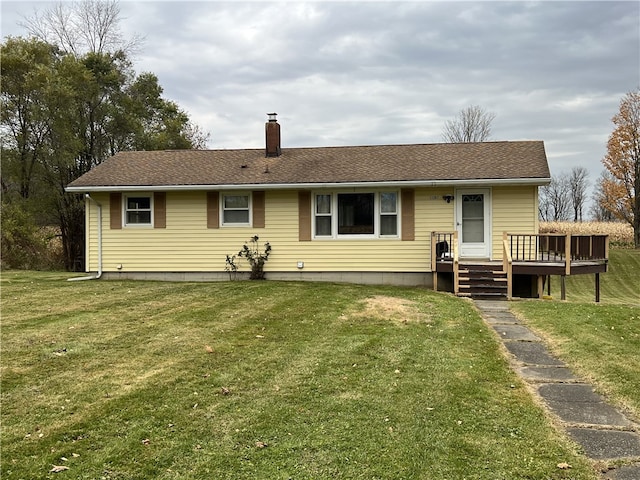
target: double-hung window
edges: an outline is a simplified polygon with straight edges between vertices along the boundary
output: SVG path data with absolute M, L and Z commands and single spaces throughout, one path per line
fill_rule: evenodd
M 126 226 L 152 226 L 152 208 L 153 204 L 151 195 L 134 195 L 125 197 L 124 221 Z
M 343 193 L 339 192 L 331 193 L 319 193 L 314 195 L 314 238 L 392 238 L 398 236 L 398 193 L 394 191 L 379 192 Z
M 240 193 L 236 194 L 222 194 L 222 224 L 224 225 L 245 226 L 250 225 L 250 213 L 251 201 L 249 193 Z
M 324 237 L 332 235 L 332 196 L 329 194 L 319 194 L 315 196 L 315 232 L 316 236 L 322 236 Z

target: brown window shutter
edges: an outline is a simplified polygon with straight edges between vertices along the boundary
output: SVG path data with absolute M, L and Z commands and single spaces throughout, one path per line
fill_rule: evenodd
M 154 228 L 166 228 L 166 192 L 155 192 L 154 195 Z
M 110 193 L 110 229 L 122 229 L 122 193 Z
M 299 241 L 311 241 L 311 192 L 307 191 L 299 191 L 298 196 L 299 224 Z
M 213 228 L 211 229 L 219 228 L 219 193 L 216 191 L 208 191 L 207 194 L 207 228 Z
M 252 194 L 253 226 L 255 228 L 265 228 L 265 191 L 253 191 Z
M 413 189 L 401 189 L 401 216 L 402 220 L 401 235 L 403 241 L 415 241 L 415 193 Z

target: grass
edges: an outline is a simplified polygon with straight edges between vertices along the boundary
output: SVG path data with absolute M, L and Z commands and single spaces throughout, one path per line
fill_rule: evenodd
M 640 306 L 640 249 L 610 249 L 609 254 L 609 262 L 608 271 L 600 275 L 601 303 L 606 304 L 623 304 Z M 595 296 L 595 285 L 594 274 L 589 275 L 575 275 L 566 277 L 566 299 L 571 302 L 594 302 Z M 560 298 L 560 286 L 558 277 L 552 277 L 552 296 Z
M 596 385 L 599 391 L 605 394 L 635 417 L 636 421 L 640 421 L 640 344 L 640 307 L 624 305 L 602 305 L 570 302 L 566 303 L 554 302 L 528 301 L 514 303 L 511 308 L 526 318 L 526 323 L 544 336 L 556 354 L 561 358 L 582 378 Z
M 67 283 L 63 274 L 2 273 L 2 478 L 127 479 L 131 478 L 188 479 L 290 478 L 479 479 L 596 479 L 593 467 L 552 423 L 508 366 L 498 341 L 468 302 L 422 289 L 282 282 L 181 283 L 96 281 Z M 67 471 L 51 474 L 52 465 L 69 467 Z M 558 468 L 563 461 L 574 467 L 570 471 Z

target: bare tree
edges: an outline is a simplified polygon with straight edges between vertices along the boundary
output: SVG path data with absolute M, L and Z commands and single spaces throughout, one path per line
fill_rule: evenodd
M 539 210 L 540 218 L 545 221 L 565 221 L 570 218 L 571 200 L 569 182 L 569 177 L 565 174 L 558 176 L 552 176 L 549 184 L 540 188 L 539 193 Z
M 589 174 L 585 167 L 574 167 L 567 178 L 569 191 L 574 215 L 574 222 L 583 221 L 583 209 L 586 202 L 587 187 L 589 182 L 588 179 Z
M 606 208 L 607 202 L 607 198 L 603 186 L 606 182 L 611 182 L 611 175 L 607 169 L 602 171 L 600 176 L 596 182 L 594 189 L 593 200 L 590 211 L 591 217 L 594 220 L 604 222 L 611 222 L 617 220 L 612 212 Z
M 457 117 L 453 120 L 446 120 L 442 135 L 445 142 L 450 143 L 462 143 L 481 142 L 489 139 L 491 132 L 491 124 L 495 117 L 495 114 L 488 112 L 481 107 L 472 105 L 460 111 Z
M 125 40 L 120 32 L 119 25 L 121 20 L 120 9 L 117 0 L 84 0 L 80 2 L 62 2 L 55 4 L 40 12 L 35 10 L 32 17 L 27 18 L 21 23 L 32 36 L 51 44 L 55 44 L 64 51 L 77 56 L 87 53 L 102 53 L 122 51 L 129 55 L 133 54 L 143 41 L 143 37 L 135 36 L 129 40 Z

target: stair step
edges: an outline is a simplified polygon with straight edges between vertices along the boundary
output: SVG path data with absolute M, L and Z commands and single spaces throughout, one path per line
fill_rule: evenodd
M 459 282 L 465 281 L 470 282 L 486 281 L 491 282 L 506 282 L 508 279 L 505 277 L 458 277 Z
M 492 299 L 507 299 L 507 284 L 508 282 L 507 273 L 503 271 L 501 265 L 491 264 L 470 264 L 461 264 L 458 273 L 458 295 L 466 297 Z

